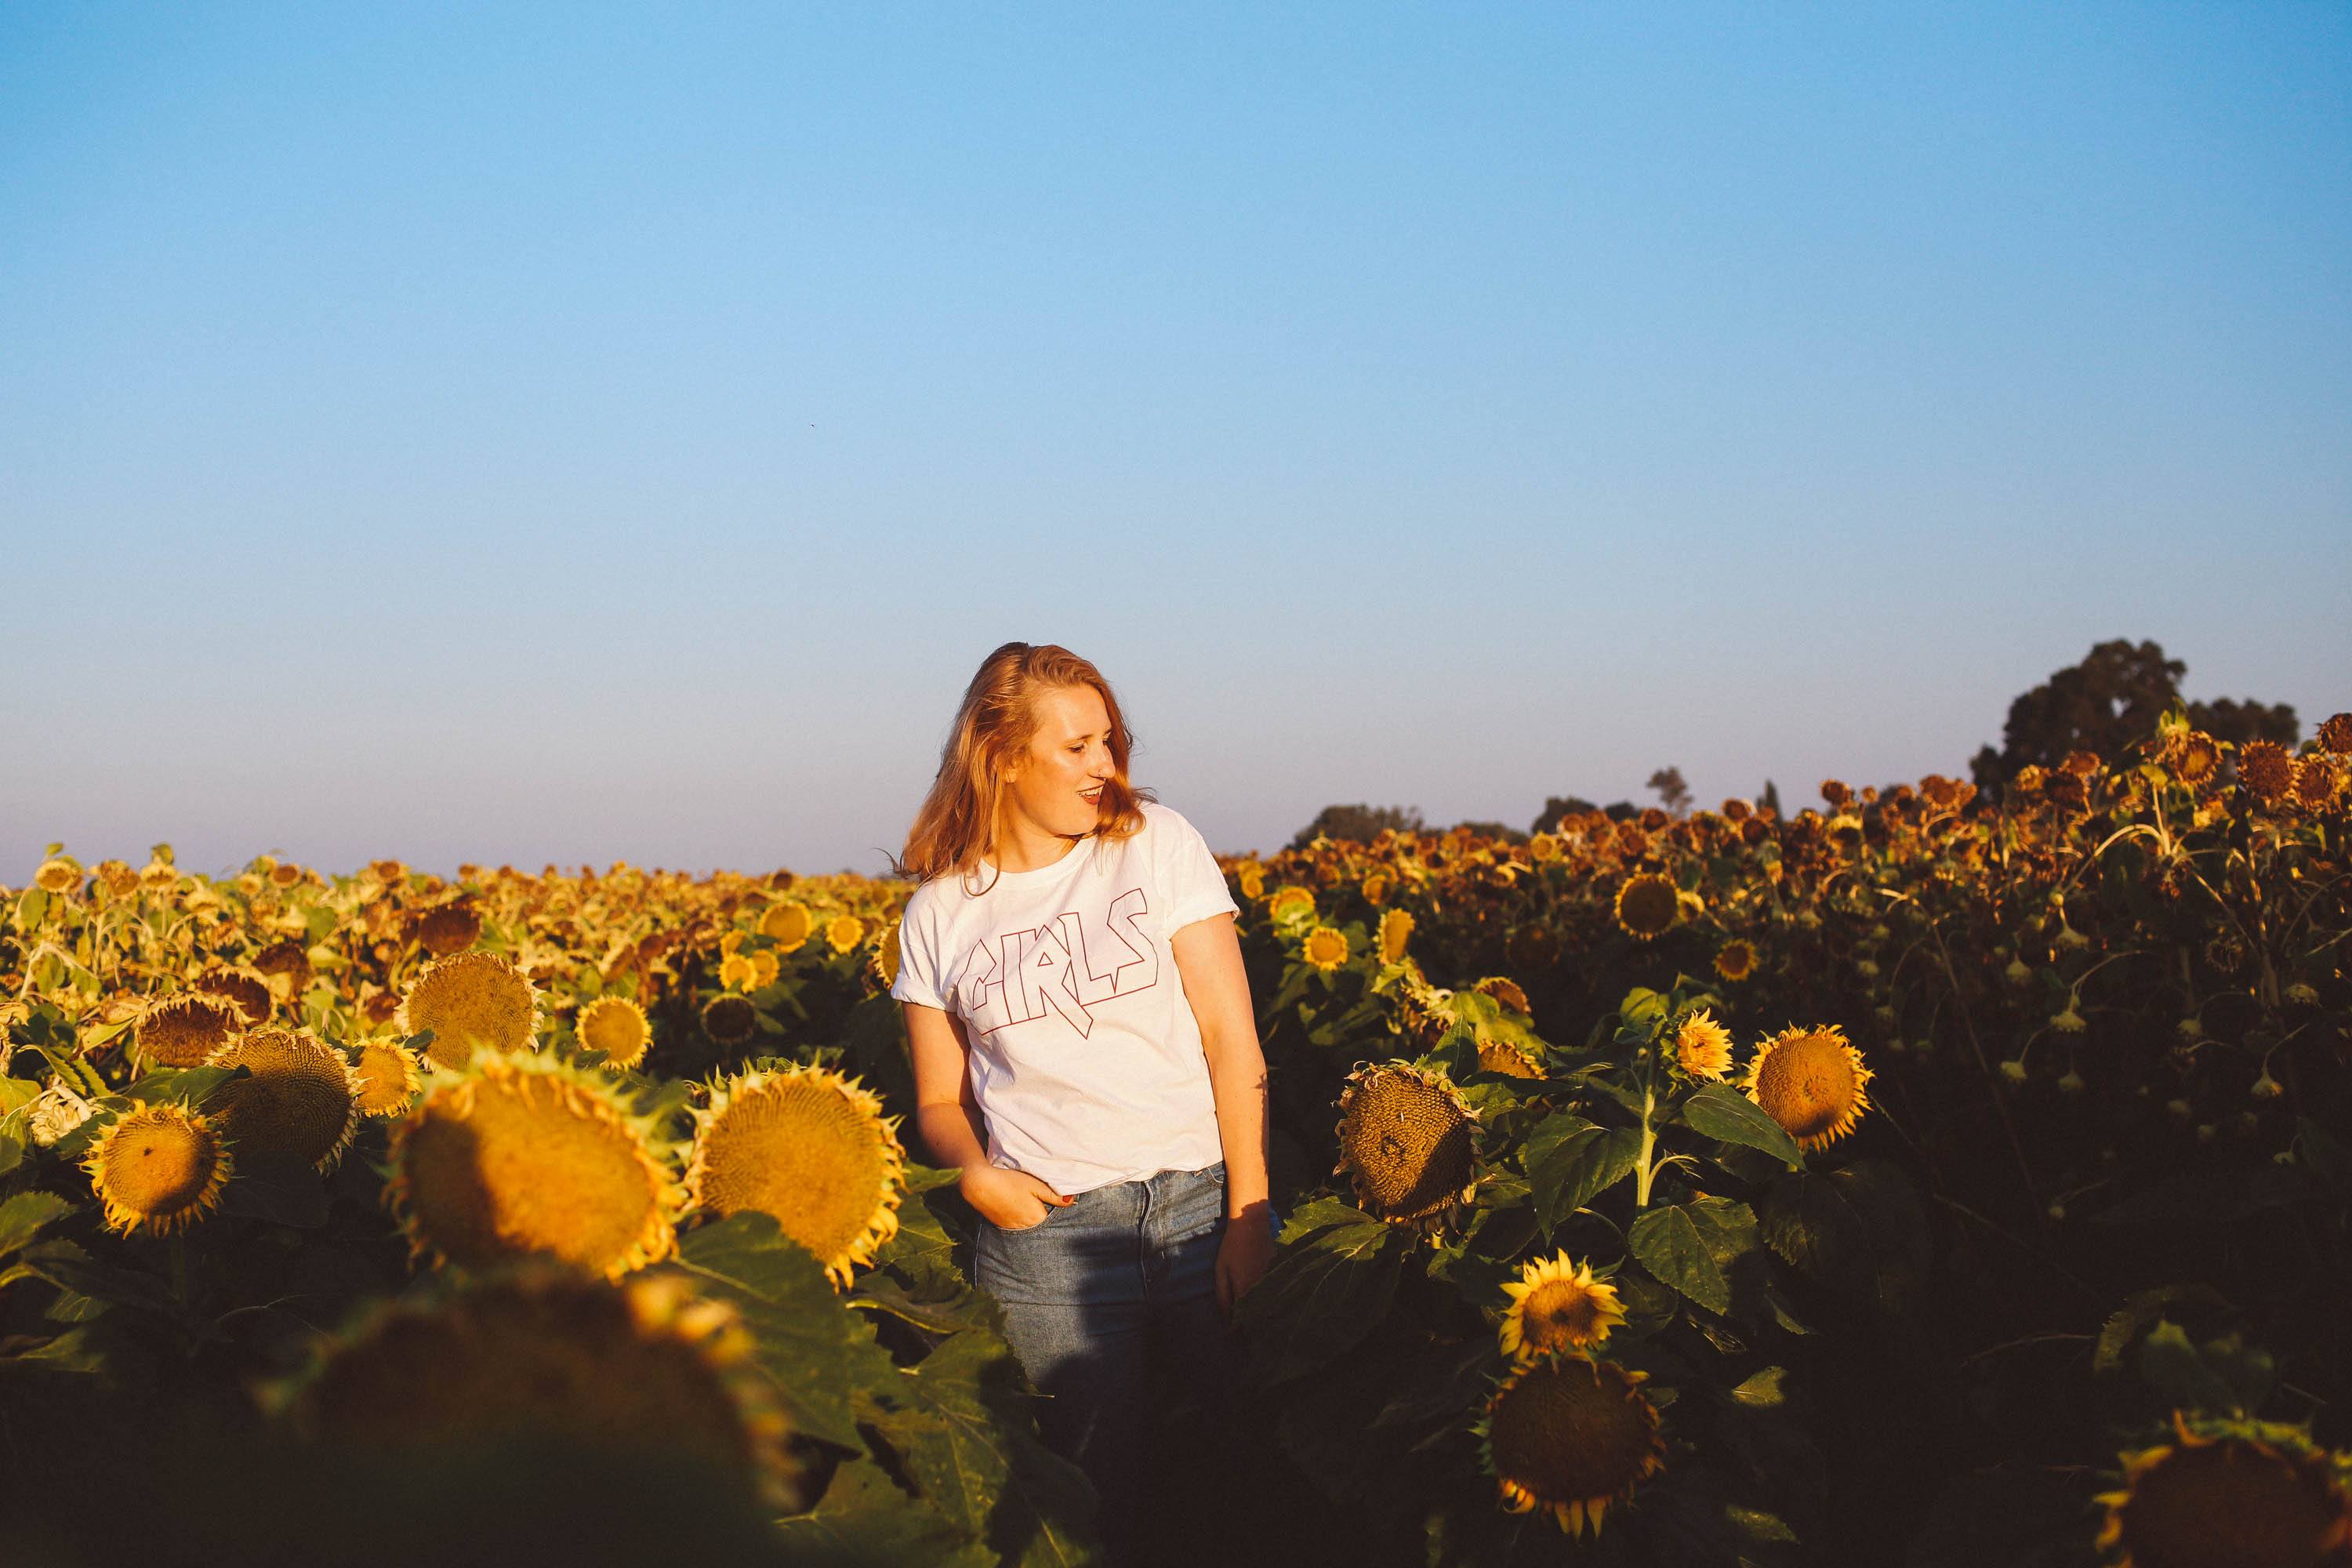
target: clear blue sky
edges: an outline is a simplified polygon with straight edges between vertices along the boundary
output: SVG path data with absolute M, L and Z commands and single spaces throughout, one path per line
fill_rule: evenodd
M 1326 802 L 1360 799 L 1525 824 L 1550 793 L 1637 796 L 1654 767 L 1679 763 L 1702 798 L 1961 771 L 2017 694 L 2107 637 L 2153 637 L 2189 664 L 2189 693 L 2293 701 L 2307 727 L 2352 701 L 2352 20 L 2344 5 L 1853 6 L 130 6 L 16 3 L 0 15 L 0 879 L 21 882 L 52 837 L 89 861 L 168 839 L 204 870 L 270 848 L 331 869 L 365 858 L 878 869 L 928 783 L 954 700 L 982 655 L 1005 638 L 1067 643 L 1107 669 L 1144 742 L 1135 772 L 1226 849 L 1276 847 Z

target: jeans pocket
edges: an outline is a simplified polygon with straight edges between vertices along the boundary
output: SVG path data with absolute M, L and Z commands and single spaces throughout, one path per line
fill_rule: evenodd
M 1004 1226 L 989 1221 L 1002 1235 L 1016 1235 L 1026 1234 L 1045 1227 L 1065 1205 L 1046 1205 L 1044 1214 L 1038 1221 L 1026 1226 Z

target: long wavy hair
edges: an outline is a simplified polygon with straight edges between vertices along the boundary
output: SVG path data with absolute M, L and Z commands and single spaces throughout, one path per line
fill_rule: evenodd
M 1025 753 L 1038 729 L 1034 698 L 1045 688 L 1090 687 L 1101 697 L 1107 712 L 1115 773 L 1104 784 L 1097 802 L 1097 824 L 1089 836 L 1097 840 L 1125 839 L 1142 827 L 1141 802 L 1157 797 L 1129 784 L 1127 772 L 1134 739 L 1109 684 L 1093 663 L 1057 645 L 1032 645 L 1017 641 L 1005 643 L 988 655 L 968 686 L 945 743 L 939 770 L 895 863 L 898 874 L 926 881 L 950 873 L 970 877 L 993 845 L 1005 798 L 1004 766 Z

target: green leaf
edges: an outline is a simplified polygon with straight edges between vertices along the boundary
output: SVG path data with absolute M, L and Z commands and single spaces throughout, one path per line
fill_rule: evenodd
M 1640 1154 L 1641 1133 L 1633 1128 L 1607 1129 L 1564 1112 L 1545 1120 L 1528 1138 L 1524 1154 L 1535 1211 L 1548 1232 L 1556 1229 L 1580 1208 L 1631 1173 Z
M 1883 1161 L 1864 1160 L 1832 1172 L 1793 1173 L 1766 1189 L 1761 1219 L 1764 1237 L 1774 1252 L 1807 1275 L 1846 1293 L 1873 1298 L 1888 1310 L 1902 1310 L 1922 1286 L 1929 1258 L 1926 1216 L 1906 1179 Z
M 220 1085 L 240 1075 L 250 1077 L 250 1069 L 242 1066 L 234 1068 L 202 1067 L 162 1069 L 146 1075 L 121 1090 L 126 1097 L 146 1103 L 174 1102 L 194 1109 L 200 1107 Z
M 0 1205 L 0 1256 L 10 1254 L 26 1245 L 44 1226 L 73 1210 L 76 1205 L 60 1195 L 35 1191 L 17 1194 Z
M 1729 1143 L 1759 1150 L 1778 1159 L 1790 1168 L 1802 1168 L 1803 1157 L 1793 1139 L 1766 1112 L 1731 1085 L 1718 1082 L 1703 1086 L 1683 1104 L 1680 1120 L 1703 1135 Z
M 1258 1283 L 1236 1304 L 1235 1323 L 1247 1339 L 1260 1375 L 1268 1383 L 1284 1381 L 1321 1366 L 1358 1343 L 1385 1314 L 1393 1298 L 1406 1249 L 1396 1239 L 1402 1232 L 1349 1209 L 1363 1223 L 1338 1223 L 1303 1229 L 1324 1206 L 1346 1208 L 1326 1200 L 1306 1206 L 1292 1218 L 1276 1261 Z
M 1775 1408 L 1786 1403 L 1784 1385 L 1788 1369 L 1779 1366 L 1768 1366 L 1752 1374 L 1731 1391 L 1731 1396 L 1736 1402 L 1752 1408 Z
M 756 1359 L 799 1430 L 856 1452 L 864 1448 L 852 1409 L 852 1389 L 860 1386 L 892 1391 L 901 1377 L 887 1353 L 876 1342 L 873 1324 L 843 1304 L 813 1254 L 782 1232 L 773 1216 L 753 1210 L 693 1230 L 682 1238 L 676 1266 L 738 1309 L 757 1346 Z
M 832 1568 L 894 1568 L 902 1563 L 929 1568 L 993 1568 L 999 1559 L 924 1501 L 898 1488 L 873 1460 L 860 1458 L 844 1461 L 833 1475 L 824 1497 L 811 1512 L 780 1520 L 777 1527 L 791 1561 L 813 1560 Z
M 1731 1295 L 1729 1283 L 1716 1261 L 1713 1252 L 1688 1205 L 1652 1208 L 1636 1217 L 1627 1234 L 1628 1251 L 1658 1279 L 1697 1304 L 1718 1314 L 1729 1312 Z

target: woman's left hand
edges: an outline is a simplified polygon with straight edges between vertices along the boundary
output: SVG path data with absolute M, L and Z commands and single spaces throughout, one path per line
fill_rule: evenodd
M 1216 1291 L 1221 1310 L 1230 1321 L 1234 1303 L 1260 1280 L 1277 1250 L 1268 1204 L 1263 1201 L 1247 1205 L 1243 1215 L 1227 1218 L 1215 1268 Z

